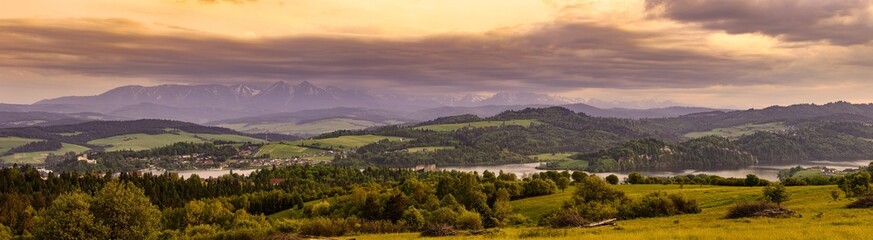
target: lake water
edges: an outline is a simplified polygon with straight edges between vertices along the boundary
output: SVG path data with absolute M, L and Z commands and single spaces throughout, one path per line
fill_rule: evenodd
M 778 180 L 778 172 L 783 169 L 791 168 L 797 166 L 807 167 L 822 166 L 839 170 L 850 169 L 855 169 L 862 166 L 867 166 L 872 160 L 861 160 L 857 161 L 833 162 L 835 161 L 812 161 L 799 164 L 773 165 L 756 165 L 741 169 L 725 170 L 707 170 L 703 171 L 693 170 L 688 170 L 676 172 L 661 172 L 657 171 L 651 172 L 640 171 L 640 173 L 646 176 L 655 176 L 662 177 L 686 175 L 692 174 L 695 175 L 699 174 L 714 175 L 724 177 L 744 178 L 749 174 L 753 174 L 763 179 L 774 181 Z M 524 177 L 536 173 L 544 172 L 547 170 L 540 170 L 535 168 L 541 163 L 527 163 L 525 164 L 512 164 L 489 166 L 449 167 L 441 167 L 440 170 L 455 170 L 467 172 L 478 172 L 480 174 L 486 170 L 496 173 L 500 171 L 508 173 L 513 173 L 520 177 Z M 242 175 L 247 175 L 257 170 L 255 169 L 237 169 L 233 170 L 225 169 L 208 169 L 200 170 L 170 171 L 177 173 L 183 178 L 187 178 L 196 173 L 201 178 L 216 178 L 230 173 L 231 172 Z M 622 179 L 626 178 L 631 172 L 609 172 L 605 173 L 595 173 L 600 176 L 606 176 L 613 174 Z
M 774 181 L 778 180 L 778 173 L 780 170 L 799 166 L 805 167 L 823 166 L 839 170 L 850 169 L 855 169 L 862 166 L 867 166 L 872 160 L 861 160 L 857 161 L 847 161 L 843 162 L 825 161 L 811 161 L 798 164 L 774 165 L 757 165 L 739 169 L 727 170 L 706 170 L 702 171 L 694 170 L 686 170 L 677 172 L 659 171 L 649 172 L 643 171 L 639 171 L 642 175 L 663 177 L 687 175 L 691 174 L 695 175 L 699 174 L 714 175 L 723 177 L 744 178 L 749 174 L 753 174 L 763 179 Z M 490 166 L 452 167 L 439 168 L 442 170 L 453 170 L 482 173 L 486 170 L 496 173 L 502 171 L 508 173 L 513 173 L 520 177 L 527 176 L 536 173 L 548 171 L 536 169 L 541 163 L 527 163 L 525 164 L 513 164 Z M 622 179 L 626 178 L 631 172 L 609 172 L 605 173 L 595 173 L 600 176 L 606 176 L 613 174 Z

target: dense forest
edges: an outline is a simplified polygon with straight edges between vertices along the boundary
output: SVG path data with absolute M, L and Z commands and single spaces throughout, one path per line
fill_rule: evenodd
M 589 161 L 588 171 L 597 172 L 608 172 L 646 170 L 668 170 L 735 168 L 754 164 L 756 160 L 753 155 L 743 151 L 735 144 L 725 138 L 714 136 L 710 136 L 691 140 L 677 144 L 670 143 L 655 139 L 645 139 L 626 142 L 612 148 L 593 153 L 577 155 L 573 158 Z
M 263 138 L 266 134 L 247 134 L 234 131 L 229 129 L 218 127 L 203 126 L 191 123 L 167 120 L 135 120 L 131 121 L 96 121 L 67 125 L 48 126 L 42 127 L 0 128 L 0 136 L 8 136 L 69 143 L 94 148 L 100 148 L 89 144 L 87 142 L 97 139 L 129 134 L 160 134 L 167 133 L 168 129 L 192 133 L 215 134 L 230 134 Z M 275 140 L 295 140 L 300 138 L 294 136 L 278 134 L 269 134 L 269 138 Z
M 0 169 L 0 225 L 10 227 L 14 235 L 33 236 L 39 239 L 52 239 L 55 234 L 85 234 L 80 236 L 103 236 L 117 234 L 141 234 L 136 236 L 147 237 L 156 235 L 158 226 L 166 230 L 163 234 L 184 236 L 205 227 L 217 232 L 233 232 L 237 230 L 273 230 L 263 216 L 287 210 L 298 211 L 304 215 L 297 224 L 314 228 L 292 230 L 319 235 L 340 235 L 360 224 L 374 227 L 373 232 L 416 231 L 433 225 L 463 229 L 478 229 L 505 225 L 524 220 L 512 212 L 508 205 L 509 200 L 550 194 L 569 185 L 571 174 L 553 172 L 519 180 L 514 174 L 492 173 L 475 174 L 458 172 L 420 173 L 404 169 L 370 168 L 362 170 L 352 168 L 324 166 L 294 166 L 259 170 L 249 176 L 231 175 L 213 179 L 201 179 L 195 176 L 185 179 L 169 173 L 160 175 L 123 173 L 115 177 L 110 174 L 48 174 L 45 178 L 34 168 L 27 166 Z M 129 214 L 130 211 L 154 212 L 152 217 L 133 216 L 146 223 L 118 223 L 111 220 L 119 215 Z M 105 208 L 89 208 L 88 205 L 117 201 L 114 197 L 119 197 L 136 206 L 109 206 Z M 119 233 L 112 224 L 122 224 L 121 229 L 144 227 L 156 228 L 137 233 Z M 330 225 L 338 225 L 349 228 L 337 233 L 317 229 L 326 221 Z M 129 209 L 114 214 L 101 212 L 115 208 Z M 67 217 L 59 214 L 74 213 Z

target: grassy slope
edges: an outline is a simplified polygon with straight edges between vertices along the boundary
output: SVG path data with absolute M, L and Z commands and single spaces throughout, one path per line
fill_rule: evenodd
M 539 160 L 540 161 L 548 161 L 569 160 L 573 160 L 569 157 L 578 153 L 574 152 L 568 152 L 566 153 L 549 153 L 533 155 L 529 155 L 530 158 Z
M 787 219 L 771 219 L 767 218 L 728 220 L 723 218 L 729 208 L 738 202 L 754 200 L 760 197 L 762 188 L 703 186 L 687 186 L 680 190 L 678 185 L 639 185 L 618 187 L 634 198 L 656 191 L 672 193 L 680 192 L 700 202 L 703 209 L 701 214 L 624 221 L 620 221 L 617 227 L 606 227 L 590 229 L 564 229 L 554 230 L 531 227 L 515 228 L 506 228 L 496 235 L 442 238 L 438 239 L 520 239 L 519 234 L 540 230 L 554 235 L 550 238 L 543 237 L 526 239 L 867 239 L 873 232 L 873 228 L 868 227 L 873 223 L 873 209 L 843 209 L 849 200 L 832 201 L 828 193 L 837 186 L 819 186 L 789 187 L 792 198 L 783 205 L 798 212 L 801 216 Z M 563 202 L 570 198 L 572 192 L 569 188 L 566 192 L 548 196 L 526 199 L 512 202 L 512 206 L 519 212 L 533 218 L 551 210 L 558 209 Z M 356 236 L 355 239 L 411 239 L 420 238 L 417 233 L 373 235 Z
M 494 127 L 498 126 L 507 125 L 529 126 L 532 124 L 539 123 L 538 121 L 529 119 L 519 119 L 521 120 L 499 121 L 485 121 L 465 123 L 451 124 L 442 124 L 421 126 L 414 128 L 417 129 L 439 131 L 454 131 L 466 127 L 478 128 L 485 127 Z
M 37 139 L 33 139 L 14 137 L 0 137 L 0 154 L 4 153 L 11 149 L 12 148 L 24 145 L 28 143 L 39 141 L 41 141 Z
M 273 133 L 296 134 L 313 135 L 341 130 L 355 130 L 364 129 L 370 127 L 387 125 L 384 123 L 362 120 L 343 118 L 331 118 L 302 124 L 298 124 L 294 122 L 259 124 L 224 124 L 219 126 L 232 129 L 243 132 L 260 133 L 268 131 Z M 389 124 L 394 124 L 399 122 L 392 122 Z
M 270 143 L 261 148 L 257 155 L 270 154 L 271 157 L 283 158 L 287 158 L 309 154 L 315 154 L 325 151 L 317 148 L 332 148 L 339 150 L 348 150 L 372 143 L 385 139 L 392 141 L 398 141 L 402 139 L 398 137 L 381 136 L 373 135 L 362 135 L 358 136 L 343 136 L 335 138 L 298 140 L 290 142 L 276 143 Z M 317 147 L 316 148 L 302 147 L 300 145 Z
M 431 152 L 439 150 L 450 149 L 454 149 L 454 147 L 448 146 L 436 146 L 434 147 L 420 147 L 408 148 L 407 151 L 411 153 L 422 152 L 424 151 Z
M 106 151 L 113 151 L 129 149 L 130 150 L 143 150 L 170 145 L 179 142 L 190 142 L 199 143 L 220 140 L 227 141 L 250 142 L 263 142 L 263 140 L 253 138 L 244 136 L 225 134 L 199 134 L 182 132 L 170 133 L 153 135 L 143 134 L 138 134 L 120 135 L 107 138 L 92 140 L 87 143 L 102 146 L 110 146 Z
M 71 152 L 81 153 L 89 149 L 87 147 L 71 144 L 64 143 L 61 149 L 54 151 L 31 152 L 25 153 L 18 153 L 8 156 L 1 157 L 7 163 L 24 163 L 37 164 L 42 163 L 49 154 L 60 155 Z
M 786 130 L 788 127 L 781 123 L 768 123 L 764 124 L 750 124 L 732 127 L 730 128 L 719 128 L 704 132 L 693 132 L 683 135 L 688 138 L 696 138 L 714 135 L 720 136 L 733 139 L 738 138 L 744 135 L 749 135 L 759 131 L 772 131 L 774 132 Z

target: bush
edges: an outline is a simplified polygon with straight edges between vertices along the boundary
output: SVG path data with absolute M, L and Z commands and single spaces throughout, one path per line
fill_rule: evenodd
M 585 225 L 589 223 L 588 221 L 578 214 L 567 210 L 562 210 L 555 213 L 546 219 L 547 224 L 551 227 L 555 228 L 574 227 L 580 227 Z
M 848 205 L 847 208 L 869 208 L 873 207 L 873 196 L 864 196 L 866 197 L 862 197 Z
M 399 225 L 400 224 L 395 224 L 390 221 L 386 220 L 380 220 L 376 221 L 362 221 L 356 225 L 360 226 L 356 231 L 360 233 L 373 234 L 377 234 L 394 233 L 403 232 L 404 230 L 403 226 Z
M 345 227 L 347 227 L 344 220 L 335 221 L 324 217 L 316 217 L 303 222 L 299 227 L 299 233 L 305 235 L 319 236 L 330 237 L 335 237 L 344 235 L 351 230 Z
M 478 230 L 483 228 L 482 218 L 479 213 L 471 211 L 464 211 L 456 218 L 456 226 L 461 229 L 474 230 Z
M 453 236 L 457 235 L 457 232 L 452 226 L 440 224 L 432 224 L 425 228 L 425 230 L 421 232 L 421 236 L 426 237 L 436 237 Z
M 534 229 L 526 230 L 519 234 L 518 238 L 553 238 L 566 237 L 568 234 L 566 230 L 558 230 L 539 228 Z
M 795 212 L 785 209 L 784 209 L 775 204 L 764 202 L 754 202 L 750 203 L 741 203 L 730 209 L 726 218 L 731 219 L 745 218 L 762 217 L 773 217 L 777 218 L 788 217 L 792 216 Z

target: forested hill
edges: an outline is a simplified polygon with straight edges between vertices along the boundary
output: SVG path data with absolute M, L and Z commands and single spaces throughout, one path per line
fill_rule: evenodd
M 635 120 L 591 117 L 558 107 L 508 111 L 485 119 L 469 115 L 439 119 L 411 127 L 386 127 L 370 131 L 343 132 L 323 135 L 329 138 L 338 134 L 370 134 L 405 137 L 414 140 L 401 142 L 382 141 L 362 147 L 343 159 L 338 159 L 338 164 L 365 164 L 399 166 L 414 166 L 420 164 L 456 165 L 515 163 L 533 161 L 527 155 L 558 152 L 591 152 L 601 150 L 632 139 L 668 136 L 654 129 L 649 128 Z M 408 150 L 423 147 L 440 147 L 437 151 L 417 152 Z
M 411 126 L 394 126 L 365 131 L 346 131 L 327 134 L 321 137 L 334 137 L 341 135 L 371 134 L 409 138 L 414 140 L 402 142 L 383 141 L 362 147 L 337 163 L 344 164 L 408 166 L 434 163 L 440 165 L 493 164 L 533 161 L 531 155 L 567 152 L 582 153 L 589 162 L 588 170 L 673 170 L 686 168 L 707 169 L 723 169 L 747 166 L 756 163 L 797 163 L 808 160 L 855 160 L 873 158 L 873 127 L 865 122 L 871 122 L 870 105 L 839 102 L 825 105 L 799 105 L 733 112 L 713 112 L 672 118 L 639 120 L 595 117 L 558 107 L 536 108 L 505 112 L 488 118 L 466 115 L 441 118 Z M 710 137 L 691 139 L 683 135 L 691 131 L 709 131 L 719 127 L 732 127 L 760 123 L 779 123 L 779 130 L 753 130 L 730 138 Z M 613 159 L 615 164 L 602 160 L 599 156 Z M 661 153 L 660 149 L 672 149 L 670 154 Z M 426 152 L 415 151 L 423 148 L 434 149 Z
M 670 143 L 655 139 L 644 139 L 625 142 L 616 147 L 594 153 L 577 155 L 573 158 L 588 161 L 589 165 L 588 171 L 599 172 L 651 170 L 713 169 L 737 168 L 751 165 L 756 163 L 756 158 L 751 154 L 742 150 L 735 144 L 724 138 L 715 136 L 709 136 L 688 141 L 677 144 Z
M 862 122 L 873 123 L 873 104 L 853 104 L 846 102 L 835 102 L 823 105 L 807 104 L 802 104 L 787 106 L 775 106 L 762 109 L 754 109 L 739 111 L 723 112 L 719 111 L 691 114 L 673 118 L 651 119 L 642 121 L 666 132 L 678 134 L 699 131 L 706 131 L 716 128 L 722 128 L 748 124 L 757 124 L 779 122 L 791 125 L 795 125 L 810 122 L 835 121 L 844 122 Z
M 167 120 L 135 120 L 133 121 L 94 121 L 68 125 L 64 125 L 40 127 L 32 127 L 10 128 L 0 129 L 0 136 L 7 137 L 14 137 L 55 141 L 74 144 L 85 146 L 91 146 L 88 142 L 97 139 L 133 134 L 147 134 L 154 135 L 177 131 L 189 133 L 206 134 L 225 134 L 245 136 L 249 135 L 228 129 L 219 127 L 203 126 L 186 122 Z M 298 138 L 293 136 L 272 134 L 270 139 L 284 140 L 293 140 Z M 260 134 L 252 137 L 262 138 L 264 134 Z

